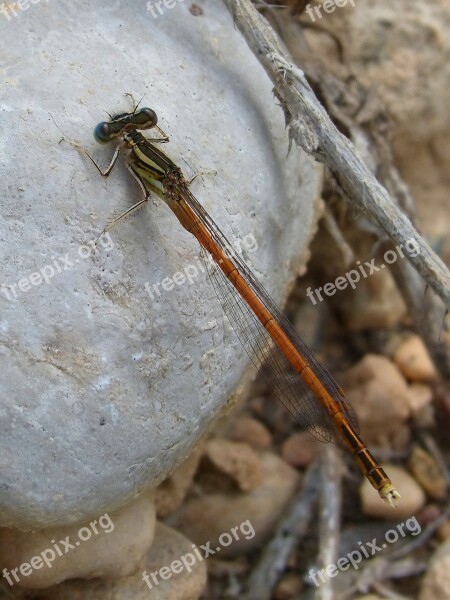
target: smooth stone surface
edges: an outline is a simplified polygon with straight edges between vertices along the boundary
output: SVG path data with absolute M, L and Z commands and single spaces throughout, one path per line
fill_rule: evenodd
M 388 519 L 402 519 L 410 517 L 416 513 L 424 506 L 426 497 L 424 492 L 415 480 L 403 469 L 394 465 L 383 464 L 382 467 L 388 475 L 401 496 L 398 506 L 394 508 L 381 500 L 377 492 L 365 478 L 360 487 L 360 496 L 362 508 L 362 512 L 367 516 Z
M 226 487 L 235 487 L 244 492 L 249 492 L 259 487 L 262 483 L 262 471 L 261 462 L 257 453 L 250 445 L 242 442 L 234 442 L 229 440 L 218 438 L 207 441 L 202 459 L 201 469 L 203 470 L 203 477 L 209 477 L 213 479 L 220 479 Z
M 428 382 L 437 379 L 437 373 L 425 346 L 423 342 L 419 336 L 415 335 L 410 337 L 400 344 L 394 353 L 393 359 L 399 369 L 406 378 L 415 382 Z
M 82 578 L 89 579 L 99 577 L 106 579 L 115 579 L 133 574 L 152 545 L 155 531 L 155 510 L 152 493 L 142 496 L 116 512 L 100 515 L 91 522 L 86 522 L 77 526 L 52 528 L 33 533 L 20 532 L 14 529 L 0 528 L 0 565 L 8 570 L 8 577 L 3 573 L 3 581 L 11 586 L 33 589 L 45 588 L 59 583 L 67 579 Z
M 297 432 L 289 436 L 283 443 L 281 449 L 281 456 L 287 463 L 293 467 L 305 467 L 311 463 L 323 449 L 323 445 L 307 431 L 303 431 L 301 432 Z
M 267 449 L 272 443 L 272 435 L 268 428 L 260 421 L 252 417 L 244 415 L 240 415 L 234 419 L 226 430 L 226 436 L 234 441 L 247 443 L 254 448 L 260 450 Z
M 405 448 L 409 438 L 409 427 L 406 423 L 411 411 L 408 385 L 396 366 L 388 359 L 383 356 L 368 354 L 346 372 L 341 379 L 341 385 L 346 392 L 358 416 L 363 437 L 367 444 L 392 449 Z
M 296 147 L 287 156 L 288 142 L 282 112 L 273 98 L 272 86 L 219 0 L 204 3 L 203 16 L 192 16 L 188 4 L 179 3 L 156 19 L 142 7 L 120 0 L 105 5 L 89 0 L 79 4 L 66 1 L 33 3 L 9 19 L 0 17 L 0 36 L 8 52 L 3 56 L 0 143 L 2 151 L 0 237 L 0 358 L 2 366 L 0 401 L 0 525 L 29 530 L 80 522 L 120 507 L 145 488 L 154 487 L 179 465 L 216 417 L 243 374 L 250 376 L 249 362 L 200 267 L 197 242 L 180 226 L 163 202 L 151 202 L 133 218 L 118 225 L 93 253 L 91 243 L 108 221 L 142 197 L 136 183 L 125 170 L 121 160 L 107 182 L 100 177 L 90 162 L 60 137 L 79 142 L 105 166 L 114 148 L 97 146 L 92 136 L 93 128 L 110 113 L 132 110 L 128 92 L 157 111 L 160 125 L 172 138 L 164 148 L 189 177 L 201 172 L 190 187 L 232 241 L 240 244 L 246 261 L 277 301 L 283 297 L 298 270 L 314 224 L 320 170 Z M 191 265 L 192 284 L 177 285 L 171 278 Z

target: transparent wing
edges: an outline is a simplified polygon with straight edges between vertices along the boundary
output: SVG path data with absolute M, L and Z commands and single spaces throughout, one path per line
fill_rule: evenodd
M 329 417 L 279 348 L 274 342 L 266 330 L 234 288 L 222 271 L 213 262 L 202 247 L 203 258 L 207 265 L 207 272 L 221 304 L 226 315 L 250 359 L 260 372 L 270 387 L 275 397 L 279 400 L 302 427 L 306 428 L 316 437 L 325 443 L 334 440 L 334 431 Z
M 314 395 L 246 303 L 237 292 L 232 284 L 218 266 L 214 264 L 206 251 L 202 249 L 206 261 L 209 276 L 227 317 L 252 361 L 273 389 L 275 395 L 298 422 L 308 429 L 319 440 L 326 442 L 334 440 L 335 431 L 331 417 Z M 262 301 L 281 327 L 292 343 L 303 356 L 353 427 L 359 433 L 357 418 L 352 408 L 344 397 L 343 393 L 330 374 L 316 359 L 298 335 L 288 319 L 284 316 L 241 258 L 236 253 L 230 243 L 211 218 L 186 187 L 182 194 L 184 200 L 196 214 L 197 218 L 207 227 L 215 243 L 225 251 L 257 297 Z

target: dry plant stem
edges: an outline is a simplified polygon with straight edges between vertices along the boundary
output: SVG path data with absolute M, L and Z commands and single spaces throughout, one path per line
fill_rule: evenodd
M 350 266 L 351 263 L 355 261 L 354 253 L 351 247 L 345 239 L 331 211 L 328 206 L 325 206 L 324 214 L 323 215 L 325 226 L 328 232 L 341 252 L 342 258 L 346 267 Z
M 341 478 L 342 466 L 339 461 L 339 450 L 335 447 L 327 444 L 322 455 L 322 480 L 319 519 L 319 569 L 326 569 L 328 565 L 335 564 L 338 556 L 340 535 Z M 319 587 L 316 591 L 315 600 L 333 600 L 335 596 L 334 587 L 335 578 L 329 577 Z
M 346 86 L 345 81 L 330 72 L 327 67 L 312 57 L 311 51 L 304 37 L 302 26 L 291 18 L 281 20 L 280 12 L 272 11 L 272 18 L 276 17 L 280 28 L 290 40 L 295 40 L 294 52 L 299 51 L 298 59 L 293 55 L 297 62 L 303 61 L 308 79 L 318 86 L 324 98 L 327 109 L 334 121 L 344 127 L 355 146 L 365 158 L 372 171 L 377 170 L 381 182 L 390 192 L 392 198 L 414 224 L 415 214 L 414 200 L 396 168 L 390 144 L 387 138 L 386 123 L 379 125 L 377 116 L 383 115 L 383 108 L 379 106 L 375 95 L 365 97 L 361 105 L 364 89 L 360 89 L 361 94 L 359 98 Z M 441 336 L 443 310 L 441 300 L 429 290 L 426 294 L 423 280 L 414 268 L 406 260 L 389 265 L 414 322 L 414 326 L 424 341 L 437 369 L 445 379 L 449 379 L 450 371 L 450 349 Z M 330 225 L 327 219 L 329 212 L 325 214 L 325 222 L 339 249 L 343 253 L 343 242 L 339 239 L 338 226 Z M 345 198 L 344 193 L 334 180 L 336 187 Z M 340 40 L 333 38 L 339 46 Z M 387 244 L 384 240 L 387 236 L 383 235 L 383 244 Z
M 395 243 L 404 247 L 407 240 L 414 238 L 420 246 L 420 252 L 417 256 L 408 258 L 429 285 L 450 309 L 450 273 L 444 264 L 415 229 L 408 218 L 402 213 L 391 199 L 386 189 L 381 186 L 364 163 L 349 140 L 339 132 L 318 100 L 306 79 L 302 70 L 297 67 L 283 49 L 274 31 L 263 16 L 259 14 L 249 0 L 223 0 L 233 17 L 236 24 L 249 46 L 268 74 L 275 86 L 275 93 L 282 105 L 289 130 L 290 139 L 307 152 L 327 165 L 352 203 L 366 211 L 371 217 L 389 236 Z
M 240 598 L 244 600 L 269 600 L 272 596 L 272 591 L 285 568 L 292 551 L 301 538 L 305 535 L 308 525 L 312 517 L 314 506 L 318 497 L 320 485 L 320 468 L 319 461 L 315 461 L 306 471 L 301 492 L 290 507 L 286 516 L 279 525 L 272 540 L 267 544 L 261 557 L 247 581 L 245 591 Z
M 382 582 L 409 577 L 416 576 L 422 573 L 426 570 L 427 564 L 424 560 L 419 561 L 413 558 L 406 558 L 395 562 L 386 557 L 376 557 L 366 562 L 367 566 L 362 567 L 356 572 L 357 578 L 355 583 L 341 592 L 336 598 L 336 600 L 349 600 L 355 598 L 355 594 L 368 594 L 370 590 L 375 590 L 382 586 Z M 391 598 L 394 593 L 383 586 L 384 592 L 382 597 Z M 410 598 L 405 599 L 410 600 Z
M 406 557 L 411 555 L 411 553 L 419 548 L 423 545 L 434 535 L 435 531 L 449 519 L 450 515 L 450 505 L 448 505 L 442 514 L 438 516 L 435 520 L 428 524 L 422 532 L 410 542 L 404 544 L 397 550 L 391 553 L 390 558 L 395 559 Z
M 447 482 L 447 484 L 450 488 L 450 468 L 447 463 L 438 445 L 431 435 L 426 432 L 421 432 L 420 436 L 423 443 L 429 452 L 433 457 L 444 476 Z
M 415 557 L 413 553 L 420 548 L 433 536 L 435 532 L 441 525 L 447 521 L 450 515 L 450 507 L 448 506 L 444 512 L 432 522 L 425 527 L 420 534 L 412 540 L 404 543 L 397 549 L 393 551 L 386 557 L 382 556 L 378 556 L 364 563 L 359 572 L 357 582 L 345 591 L 341 600 L 352 597 L 355 592 L 367 593 L 370 588 L 376 589 L 384 581 L 395 578 L 401 578 L 415 576 L 426 570 L 427 564 Z

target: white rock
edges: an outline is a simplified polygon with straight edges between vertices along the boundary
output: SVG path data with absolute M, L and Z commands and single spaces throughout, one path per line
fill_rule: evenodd
M 1 194 L 0 233 L 0 349 L 2 369 L 0 415 L 0 524 L 25 530 L 75 523 L 118 508 L 145 487 L 154 487 L 179 464 L 216 416 L 249 364 L 203 275 L 152 300 L 144 289 L 193 264 L 198 267 L 198 245 L 180 226 L 164 204 L 151 202 L 137 216 L 117 227 L 100 251 L 87 257 L 88 246 L 112 216 L 140 198 L 140 191 L 121 164 L 105 183 L 87 159 L 59 139 L 77 140 L 105 165 L 114 149 L 95 145 L 91 131 L 106 114 L 131 110 L 128 91 L 158 112 L 159 123 L 172 139 L 165 148 L 189 176 L 203 171 L 191 188 L 232 240 L 257 241 L 243 256 L 276 299 L 283 297 L 299 266 L 314 220 L 319 174 L 308 158 L 294 148 L 286 159 L 288 144 L 282 115 L 272 95 L 272 85 L 238 33 L 220 0 L 205 3 L 203 16 L 192 16 L 188 4 L 179 3 L 155 20 L 144 8 L 121 0 L 104 5 L 88 0 L 81 5 L 66 1 L 30 3 L 27 9 L 0 17 L 2 44 L 7 50 L 2 61 L 3 91 L 0 107 Z M 46 268 L 50 283 L 39 283 L 38 273 Z

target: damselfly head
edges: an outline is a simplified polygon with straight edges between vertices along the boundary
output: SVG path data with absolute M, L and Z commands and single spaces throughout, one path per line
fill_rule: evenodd
M 157 116 L 154 110 L 148 107 L 144 107 L 137 111 L 132 113 L 123 113 L 112 117 L 110 121 L 104 121 L 98 124 L 94 131 L 94 136 L 97 142 L 102 143 L 106 143 L 112 140 L 123 136 L 127 133 L 133 130 L 145 130 L 156 126 L 157 122 Z

